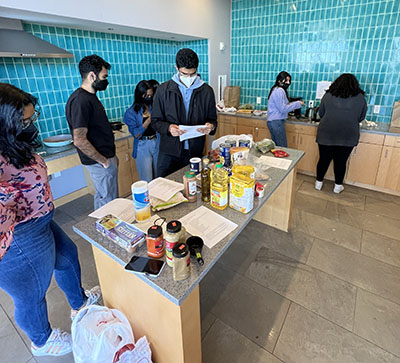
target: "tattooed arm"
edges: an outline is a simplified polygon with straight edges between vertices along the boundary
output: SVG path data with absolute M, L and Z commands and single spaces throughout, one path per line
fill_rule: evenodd
M 98 152 L 92 144 L 88 141 L 87 137 L 87 133 L 88 129 L 83 127 L 79 128 L 73 129 L 73 135 L 74 145 L 90 158 L 101 164 L 104 168 L 108 168 L 109 164 L 109 160 Z

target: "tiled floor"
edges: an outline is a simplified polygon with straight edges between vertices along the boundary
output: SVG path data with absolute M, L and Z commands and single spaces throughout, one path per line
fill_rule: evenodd
M 208 363 L 262 363 L 348 363 L 400 363 L 400 198 L 350 186 L 340 195 L 332 194 L 332 183 L 326 182 L 321 192 L 314 190 L 312 178 L 299 175 L 293 217 L 293 227 L 289 233 L 283 233 L 253 220 L 200 284 L 203 348 L 203 362 Z M 74 362 L 71 355 L 59 359 L 43 358 L 34 360 L 30 353 L 28 338 L 16 327 L 13 317 L 13 305 L 11 299 L 0 290 L 0 362 Z M 57 209 L 55 218 L 79 246 L 84 286 L 89 287 L 98 283 L 90 245 L 72 232 L 72 225 L 89 213 L 92 207 L 92 198 L 88 195 Z M 47 294 L 51 325 L 66 329 L 70 328 L 68 303 L 54 281 Z

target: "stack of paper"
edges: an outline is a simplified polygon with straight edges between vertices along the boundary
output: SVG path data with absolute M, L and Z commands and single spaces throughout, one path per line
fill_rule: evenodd
M 159 177 L 151 181 L 148 186 L 149 188 L 149 196 L 159 199 L 163 201 L 169 201 L 176 193 L 180 191 L 184 188 L 182 183 L 178 183 L 164 178 Z

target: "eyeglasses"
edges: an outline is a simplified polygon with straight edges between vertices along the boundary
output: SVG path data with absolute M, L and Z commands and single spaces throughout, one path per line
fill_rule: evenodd
M 197 75 L 197 71 L 193 73 L 189 73 L 181 72 L 180 70 L 179 74 L 183 77 L 185 78 L 188 77 L 192 77 Z
M 24 129 L 30 126 L 30 124 L 34 122 L 38 119 L 40 115 L 40 111 L 35 109 L 33 115 L 27 118 L 22 119 L 23 125 L 23 129 Z

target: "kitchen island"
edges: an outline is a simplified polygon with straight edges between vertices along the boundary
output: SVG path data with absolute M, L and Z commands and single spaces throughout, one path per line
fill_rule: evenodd
M 241 232 L 250 220 L 254 218 L 264 223 L 285 230 L 289 228 L 296 174 L 295 167 L 304 154 L 302 151 L 286 149 L 292 162 L 288 170 L 269 168 L 268 172 L 269 178 L 263 198 L 255 199 L 253 210 L 246 215 L 229 208 L 222 211 L 215 210 L 198 198 L 197 203 L 185 203 L 156 214 L 169 220 L 181 218 L 197 208 L 203 205 L 237 224 L 237 228 L 212 248 L 203 247 L 204 265 L 200 267 L 192 258 L 190 278 L 176 283 L 172 275 L 172 269 L 166 265 L 160 276 L 156 279 L 127 272 L 123 268 L 133 256 L 103 236 L 95 228 L 95 220 L 89 217 L 74 226 L 74 231 L 92 244 L 96 266 L 105 305 L 122 311 L 131 323 L 136 339 L 146 334 L 151 344 L 154 362 L 168 362 L 173 363 L 188 362 L 192 363 L 201 362 L 201 342 L 199 288 L 199 283 Z M 183 174 L 189 168 L 186 167 L 169 176 L 169 179 L 181 182 Z M 134 254 L 142 256 L 147 256 L 146 246 L 142 246 Z

